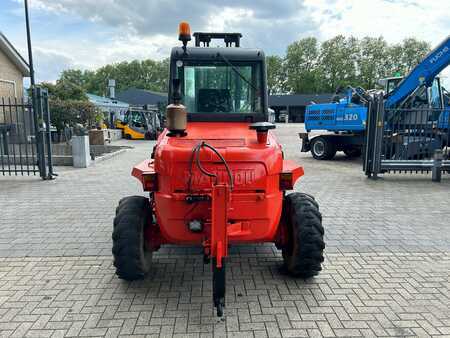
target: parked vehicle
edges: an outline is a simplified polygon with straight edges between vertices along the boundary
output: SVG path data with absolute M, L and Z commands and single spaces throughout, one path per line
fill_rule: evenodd
M 115 127 L 123 130 L 123 137 L 127 139 L 140 140 L 138 139 L 156 140 L 161 130 L 161 124 L 159 119 L 157 110 L 148 110 L 137 108 L 130 108 L 125 115 L 123 121 L 119 119 L 115 119 Z
M 282 110 L 281 112 L 280 110 L 279 118 L 279 122 L 282 123 L 288 123 L 289 121 L 289 114 L 286 110 Z
M 338 151 L 343 151 L 349 157 L 360 156 L 366 135 L 367 115 L 368 106 L 377 91 L 371 90 L 367 91 L 362 88 L 347 87 L 345 91 L 338 89 L 333 102 L 324 104 L 315 104 L 307 106 L 305 116 L 305 126 L 306 132 L 298 133 L 302 143 L 301 152 L 310 151 L 315 159 L 324 160 L 332 159 Z M 436 123 L 442 130 L 447 130 L 449 126 L 448 112 L 444 111 L 443 97 L 439 79 L 437 75 L 450 63 L 450 36 L 431 52 L 415 67 L 404 78 L 398 77 L 383 79 L 385 100 L 383 105 L 388 113 L 385 120 L 389 124 L 410 124 L 409 129 L 422 128 L 426 125 Z M 414 109 L 426 107 L 442 111 L 430 121 L 422 121 L 422 116 Z M 409 138 L 404 145 L 410 149 L 414 149 L 415 138 Z M 442 144 L 442 140 L 432 140 L 428 143 L 437 145 Z M 323 133 L 317 135 L 317 131 L 327 131 Z M 399 110 L 410 109 L 409 113 Z M 316 135 L 310 137 L 311 131 Z M 411 153 L 412 158 L 418 155 Z

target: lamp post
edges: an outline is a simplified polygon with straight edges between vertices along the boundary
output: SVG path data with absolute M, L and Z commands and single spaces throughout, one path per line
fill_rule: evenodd
M 44 179 L 52 179 L 51 152 L 51 143 L 49 129 L 49 120 L 47 126 L 48 138 L 47 146 L 49 165 L 49 172 L 47 176 L 47 171 L 44 147 L 44 127 L 45 123 L 42 114 L 42 105 L 38 105 L 35 83 L 35 76 L 34 71 L 31 38 L 28 4 L 28 0 L 24 0 L 25 15 L 27 39 L 28 55 L 29 63 L 32 110 L 32 115 L 34 126 L 35 137 L 36 141 L 37 157 L 38 166 L 41 178 Z M 41 93 L 40 89 L 38 93 Z M 46 116 L 49 119 L 49 115 Z
M 35 82 L 34 72 L 33 61 L 32 51 L 31 40 L 30 25 L 29 21 L 28 4 L 28 0 L 24 0 L 25 10 L 26 30 L 27 34 L 27 38 L 28 56 L 29 62 L 30 76 L 31 88 L 33 89 Z

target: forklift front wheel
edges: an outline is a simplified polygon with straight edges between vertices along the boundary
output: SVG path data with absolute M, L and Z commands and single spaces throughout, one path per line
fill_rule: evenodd
M 320 136 L 314 138 L 310 141 L 311 153 L 314 158 L 318 160 L 330 160 L 335 156 L 336 152 L 336 148 L 334 144 L 327 138 Z
M 130 281 L 144 278 L 150 269 L 152 256 L 152 251 L 147 245 L 145 236 L 146 232 L 152 223 L 152 212 L 149 199 L 142 196 L 131 196 L 121 200 L 119 205 L 116 210 L 116 216 L 114 220 L 114 228 L 112 236 L 113 242 L 112 252 L 114 257 L 114 264 L 118 277 L 125 280 Z
M 283 209 L 284 225 L 287 231 L 286 242 L 283 248 L 282 252 L 284 263 L 284 270 L 295 277 L 308 278 L 315 276 L 322 270 L 321 265 L 324 260 L 323 251 L 325 247 L 324 236 L 324 229 L 322 225 L 322 217 L 319 211 L 318 204 L 311 196 L 300 193 L 291 193 L 285 197 L 283 204 Z

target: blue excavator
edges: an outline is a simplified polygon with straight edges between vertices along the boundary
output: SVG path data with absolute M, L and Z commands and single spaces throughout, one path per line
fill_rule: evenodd
M 305 112 L 305 126 L 306 132 L 298 133 L 302 143 L 301 152 L 311 151 L 313 158 L 320 160 L 329 160 L 333 158 L 337 151 L 342 151 L 349 157 L 356 157 L 361 155 L 366 133 L 367 115 L 368 105 L 380 90 L 365 90 L 360 87 L 354 88 L 350 87 L 344 88 L 339 88 L 330 103 L 308 105 Z M 380 80 L 383 88 L 385 116 L 384 120 L 387 126 L 405 124 L 413 120 L 416 126 L 420 123 L 427 123 L 431 121 L 420 121 L 426 117 L 420 115 L 416 110 L 422 108 L 429 108 L 440 112 L 433 122 L 444 131 L 448 131 L 450 123 L 450 102 L 448 94 L 441 86 L 438 74 L 450 64 L 450 35 L 434 49 L 415 67 L 404 77 L 393 77 Z M 442 144 L 442 140 L 437 140 L 435 145 Z M 413 145 L 407 148 L 414 149 Z

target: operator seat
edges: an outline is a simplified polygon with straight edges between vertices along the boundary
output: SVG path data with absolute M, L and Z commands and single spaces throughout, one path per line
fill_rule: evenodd
M 230 89 L 199 89 L 198 94 L 197 112 L 232 112 L 233 110 Z

